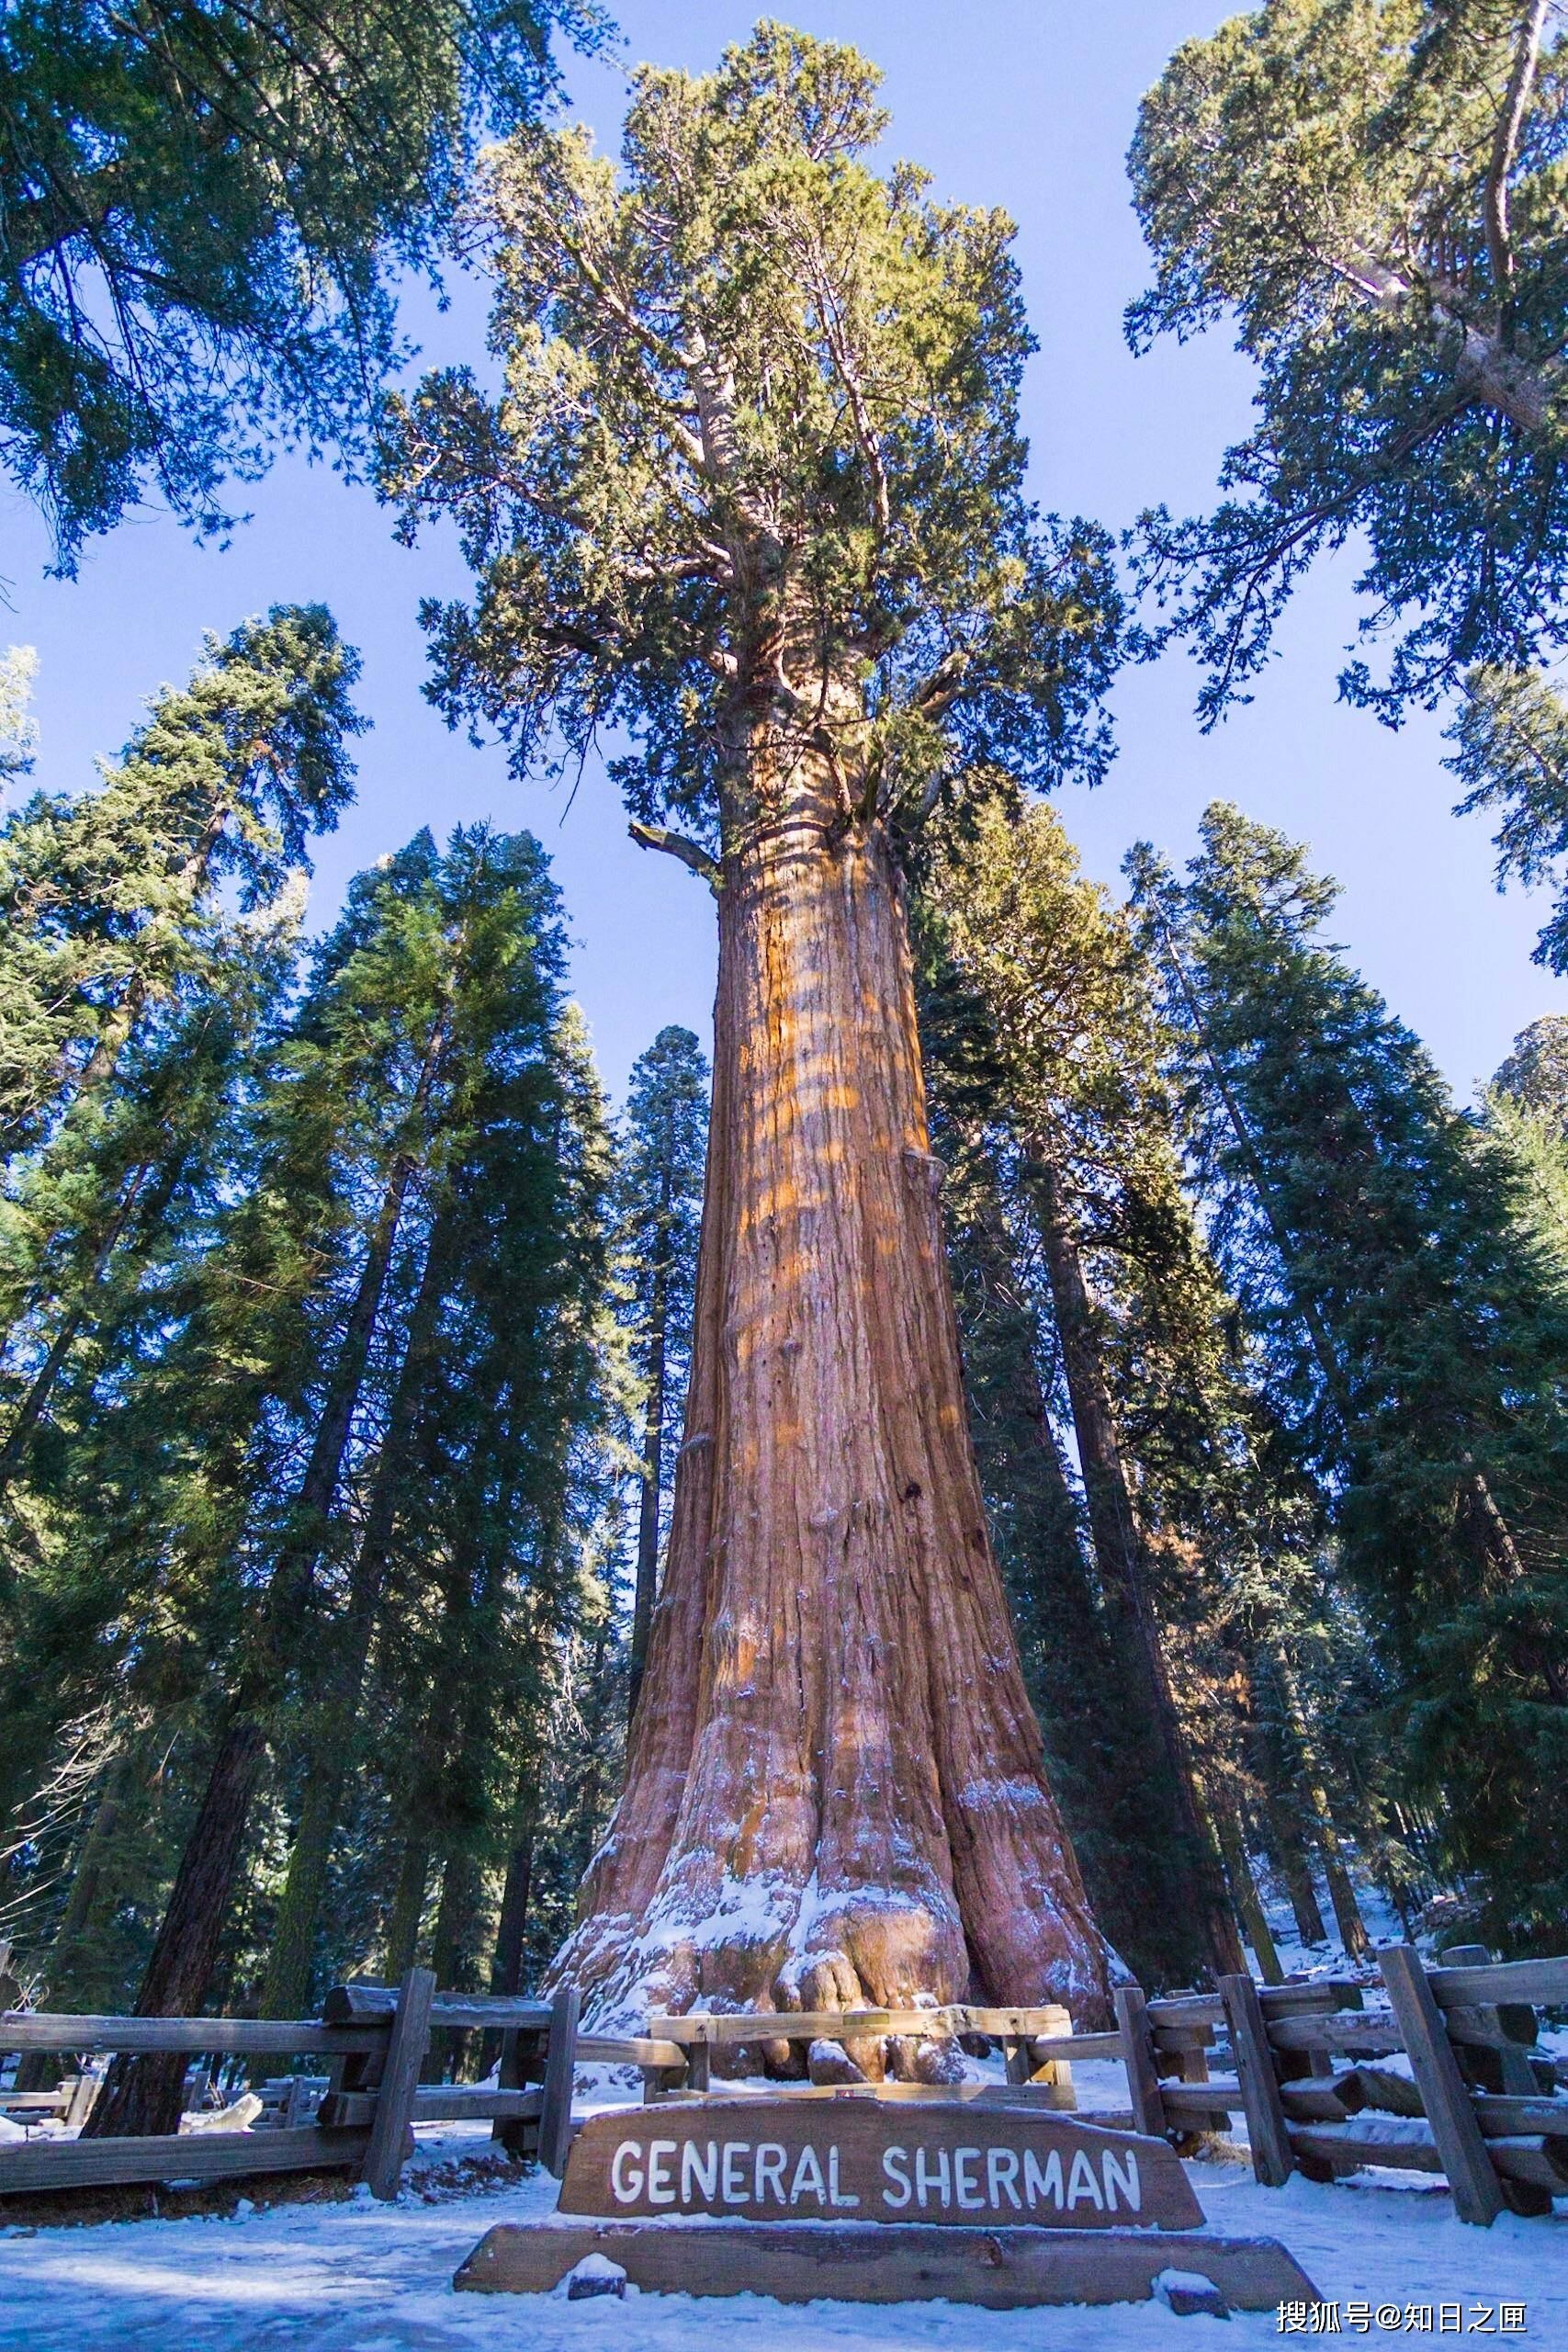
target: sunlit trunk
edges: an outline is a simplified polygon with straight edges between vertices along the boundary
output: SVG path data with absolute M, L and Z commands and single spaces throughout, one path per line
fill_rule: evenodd
M 720 890 L 714 1096 L 685 1437 L 677 1469 L 670 1545 L 619 1812 L 585 1883 L 581 1923 L 554 1972 L 582 1982 L 601 2016 L 708 2003 L 812 2007 L 963 1998 L 972 1986 L 999 2000 L 1065 2000 L 1085 2019 L 1102 2012 L 1115 1964 L 1089 1914 L 1077 1869 L 1051 1794 L 987 1533 L 968 1431 L 925 1110 L 902 894 L 886 839 L 796 801 L 727 856 Z

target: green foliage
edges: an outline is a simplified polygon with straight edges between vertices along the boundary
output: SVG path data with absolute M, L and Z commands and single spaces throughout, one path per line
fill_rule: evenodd
M 1017 401 L 1028 336 L 1003 215 L 933 203 L 911 166 L 876 177 L 863 158 L 886 130 L 874 69 L 850 49 L 764 22 L 706 78 L 639 68 L 617 172 L 581 131 L 518 133 L 488 159 L 479 216 L 499 285 L 491 339 L 505 381 L 492 401 L 469 370 L 447 371 L 392 405 L 382 485 L 411 538 L 425 519 L 451 515 L 479 583 L 474 605 L 427 605 L 439 706 L 505 735 L 520 772 L 545 755 L 575 760 L 603 726 L 625 725 L 639 748 L 615 768 L 635 818 L 679 817 L 716 851 L 772 802 L 806 746 L 840 763 L 850 815 L 916 817 L 948 769 L 980 755 L 1039 782 L 1076 761 L 1098 774 L 1109 754 L 1095 700 L 1111 659 L 1119 610 L 1103 533 L 1039 520 L 1024 502 Z
M 0 654 L 0 784 L 30 772 L 36 741 L 36 724 L 28 714 L 28 707 L 37 666 L 37 654 L 33 648 L 12 646 Z
M 1496 837 L 1498 887 L 1514 876 L 1529 888 L 1559 876 L 1559 904 L 1541 932 L 1534 957 L 1557 973 L 1568 969 L 1568 885 L 1559 874 L 1568 845 L 1568 711 L 1550 682 L 1537 672 L 1492 665 L 1474 668 L 1462 680 L 1462 699 L 1447 733 L 1457 748 L 1445 763 L 1469 788 L 1455 813 L 1500 808 L 1504 812 Z
M 1560 1281 L 1568 1285 L 1568 1016 L 1548 1014 L 1517 1036 L 1512 1052 L 1498 1069 L 1485 1096 L 1486 1126 L 1516 1170 L 1515 1206 L 1535 1250 L 1555 1271 Z
M 121 1969 L 141 1966 L 218 1737 L 239 1712 L 261 1713 L 272 1751 L 251 1833 L 259 1870 L 231 1912 L 220 1966 L 242 1986 L 266 1970 L 284 1918 L 305 1980 L 361 1966 L 383 1928 L 387 1882 L 412 1832 L 443 1888 L 445 1958 L 472 1971 L 518 1776 L 538 1770 L 560 1650 L 603 1587 L 589 1565 L 606 1499 L 626 1471 L 614 1441 L 618 1347 L 605 1301 L 612 1159 L 601 1098 L 579 1019 L 562 1001 L 563 919 L 536 843 L 475 828 L 438 849 L 427 832 L 355 882 L 297 997 L 292 935 L 268 967 L 272 986 L 216 1111 L 187 1053 L 176 1059 L 201 1157 L 150 1261 L 121 1247 L 123 1305 L 72 1358 L 19 1502 L 18 1587 L 0 1667 L 19 1792 L 57 1781 L 73 1720 L 104 1725 L 81 1801 L 54 1808 L 18 1856 L 26 1923 L 60 1984 L 101 1968 L 106 1918 Z M 324 1839 L 321 1876 L 289 1910 L 291 1827 Z M 107 1094 L 130 1099 L 141 1046 L 120 1057 Z M 100 1890 L 78 1905 L 55 1876 L 62 1860 Z M 330 1794 L 324 1824 L 304 1804 L 313 1790 Z
M 1495 1074 L 1493 1088 L 1560 1130 L 1568 1129 L 1568 1015 L 1556 1014 L 1540 1017 L 1515 1038 L 1513 1050 Z
M 1144 103 L 1129 161 L 1137 207 L 1156 261 L 1156 282 L 1127 315 L 1135 349 L 1164 331 L 1186 337 L 1234 313 L 1240 347 L 1259 365 L 1258 425 L 1226 458 L 1222 485 L 1234 492 L 1209 519 L 1176 523 L 1163 508 L 1144 518 L 1141 566 L 1208 670 L 1200 707 L 1211 724 L 1269 658 L 1274 625 L 1292 589 L 1318 555 L 1363 539 L 1371 553 L 1359 584 L 1372 606 L 1363 631 L 1400 631 L 1383 683 L 1359 660 L 1344 673 L 1342 690 L 1393 719 L 1412 700 L 1431 703 L 1473 664 L 1523 670 L 1563 642 L 1568 520 L 1562 469 L 1568 319 L 1568 103 L 1560 27 L 1540 0 L 1269 0 L 1178 51 Z
M 350 741 L 367 726 L 351 699 L 361 664 L 322 606 L 279 606 L 221 639 L 207 637 L 203 658 L 185 688 L 164 687 L 97 790 L 78 796 L 37 793 L 0 827 L 0 1126 L 7 1152 L 47 1138 L 62 1113 L 109 1078 L 119 1055 L 165 1008 L 191 1002 L 215 970 L 245 947 L 233 912 L 279 911 L 296 869 L 309 869 L 309 836 L 331 829 L 354 791 Z
M 557 88 L 547 39 L 558 28 L 584 50 L 602 39 L 604 20 L 592 0 L 375 0 L 367 7 L 281 0 L 261 11 L 223 0 L 197 8 L 144 0 L 127 13 L 91 0 L 18 0 L 0 23 L 0 457 L 45 509 L 62 571 L 73 571 L 83 542 L 151 492 L 203 530 L 226 523 L 224 478 L 255 479 L 275 438 L 358 450 L 369 411 L 398 353 L 394 326 L 396 274 L 432 266 L 444 249 L 482 130 L 527 120 Z
M 1534 1793 L 1561 1772 L 1568 1735 L 1568 1693 L 1558 1668 L 1568 1596 L 1562 1571 L 1568 1306 L 1558 1272 L 1534 1238 L 1517 1170 L 1496 1138 L 1458 1114 L 1423 1048 L 1319 933 L 1337 894 L 1283 837 L 1216 805 L 1182 887 L 1145 850 L 1130 860 L 1180 1046 L 1195 1163 L 1222 1271 L 1267 1350 L 1276 1408 L 1333 1495 L 1344 1566 L 1357 1586 L 1391 1690 L 1390 1717 L 1403 1734 L 1407 1790 L 1446 1805 L 1450 1855 L 1488 1876 L 1496 1927 L 1516 1941 L 1562 1934 L 1568 1860 L 1541 1823 Z
M 694 1034 L 672 1024 L 661 1030 L 631 1069 L 617 1181 L 617 1262 L 625 1289 L 634 1362 L 645 1380 L 658 1275 L 664 1272 L 658 1309 L 674 1395 L 673 1423 L 678 1427 L 682 1366 L 689 1351 L 705 1159 L 708 1102 L 708 1067 Z

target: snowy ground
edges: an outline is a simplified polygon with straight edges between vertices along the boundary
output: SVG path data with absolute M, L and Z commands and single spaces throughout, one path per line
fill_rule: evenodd
M 492 2222 L 536 2218 L 554 2205 L 556 2184 L 540 2175 L 502 2191 L 427 2204 L 414 2186 L 393 2206 L 377 2206 L 364 2193 L 343 2204 L 280 2206 L 224 2220 L 144 2221 L 29 2231 L 0 2228 L 0 2348 L 12 2352 L 811 2352 L 840 2345 L 858 2352 L 1106 2352 L 1258 2346 L 1281 2337 L 1276 2314 L 1179 2319 L 1154 2304 L 993 2313 L 950 2304 L 780 2306 L 755 2296 L 714 2301 L 636 2295 L 625 2301 L 455 2295 L 449 2283 L 456 2267 Z M 1371 2340 L 1439 2332 L 1442 2304 L 1460 2305 L 1461 2332 L 1499 2335 L 1499 2306 L 1523 2303 L 1527 2319 L 1510 2336 L 1562 2352 L 1568 2346 L 1568 2210 L 1545 2222 L 1504 2216 L 1486 2233 L 1456 2222 L 1446 2192 L 1429 2186 L 1314 2186 L 1297 2177 L 1280 2192 L 1258 2189 L 1244 2166 L 1203 2162 L 1187 2166 L 1211 2228 L 1228 2235 L 1276 2235 L 1292 2250 L 1325 2297 L 1339 2304 L 1339 2334 L 1359 2334 L 1348 2306 L 1367 2303 Z M 483 2146 L 486 2127 L 461 2126 L 441 2133 L 439 2154 Z
M 554 2208 L 557 2184 L 540 2175 L 502 2188 L 446 2195 L 463 2161 L 489 2146 L 488 2125 L 424 2130 L 399 2203 L 378 2206 L 363 2191 L 344 2201 L 246 2209 L 234 2217 L 103 2222 L 70 2227 L 0 2228 L 0 2352 L 1243 2352 L 1308 2329 L 1270 2313 L 1179 2319 L 1156 2304 L 993 2312 L 949 2304 L 781 2306 L 756 2296 L 715 2300 L 630 2295 L 626 2301 L 456 2295 L 451 2275 L 492 2223 L 534 2219 Z M 1456 2222 L 1447 2191 L 1423 2175 L 1386 2173 L 1325 2187 L 1295 2177 L 1280 2191 L 1258 2188 L 1247 2165 L 1203 2161 L 1186 2167 L 1213 2232 L 1280 2238 L 1334 2309 L 1310 2331 L 1386 2343 L 1398 2336 L 1487 2335 L 1568 2351 L 1568 2204 L 1546 2221 L 1504 2216 L 1487 2232 Z M 1120 2065 L 1086 2064 L 1072 2070 L 1081 2113 L 1125 2117 L 1126 2082 Z M 1287 1936 L 1288 1916 L 1277 1897 L 1269 1904 L 1285 1969 L 1316 1975 L 1345 1970 L 1338 1942 L 1304 1948 Z M 1375 1942 L 1403 1941 L 1398 1921 L 1365 1886 L 1359 1890 Z M 603 2081 L 577 2110 L 626 2097 Z M 1542 2041 L 1568 2056 L 1568 2032 Z M 1172 2235 L 1171 2264 L 1187 2267 Z

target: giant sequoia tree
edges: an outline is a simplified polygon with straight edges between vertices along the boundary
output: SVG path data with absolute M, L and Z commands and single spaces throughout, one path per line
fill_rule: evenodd
M 497 401 L 462 371 L 431 379 L 397 413 L 385 486 L 413 532 L 425 515 L 455 514 L 479 582 L 474 604 L 431 609 L 440 701 L 509 734 L 522 766 L 622 724 L 637 748 L 618 768 L 640 840 L 680 856 L 715 887 L 720 933 L 713 1114 L 690 1388 L 666 1570 L 618 1817 L 586 1881 L 582 1920 L 562 1963 L 604 2008 L 713 2000 L 817 2007 L 959 1996 L 974 1978 L 998 1995 L 1102 2004 L 1111 1968 L 1053 1802 L 988 1542 L 968 1434 L 926 1125 L 897 842 L 956 775 L 986 757 L 1032 784 L 1106 755 L 1094 710 L 1114 621 L 1102 538 L 1041 522 L 1023 502 L 1016 397 L 1028 340 L 1002 217 L 934 203 L 910 166 L 877 178 L 863 159 L 884 131 L 874 70 L 851 51 L 764 24 L 708 78 L 640 71 L 617 170 L 578 133 L 519 135 L 491 160 L 485 208 L 499 288 L 492 339 L 505 376 Z

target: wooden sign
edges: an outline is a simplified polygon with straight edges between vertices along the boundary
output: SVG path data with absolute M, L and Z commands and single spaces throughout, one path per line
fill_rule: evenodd
M 1276 2311 L 1284 2301 L 1308 2305 L 1323 2300 L 1310 2279 L 1278 2242 L 1122 2229 L 1086 2232 L 1015 2225 L 987 2231 L 942 2226 L 865 2226 L 852 2219 L 833 2228 L 791 2223 L 574 2221 L 552 2218 L 538 2222 L 494 2225 L 457 2271 L 453 2283 L 461 2291 L 528 2294 L 549 2292 L 587 2256 L 614 2262 L 642 2292 L 715 2296 L 751 2292 L 795 2303 L 824 2297 L 857 2302 L 891 2303 L 938 2298 L 996 2309 L 1143 2301 L 1176 2277 L 1201 2275 L 1233 2310 Z
M 630 2219 L 704 2215 L 747 2222 L 919 2222 L 995 2229 L 998 2224 L 1082 2229 L 1198 2227 L 1203 2215 L 1191 2188 L 1168 2143 L 1039 2111 L 887 2104 L 853 2098 L 824 2100 L 761 2099 L 606 2113 L 589 2118 L 572 2143 L 560 2199 L 561 2213 Z

